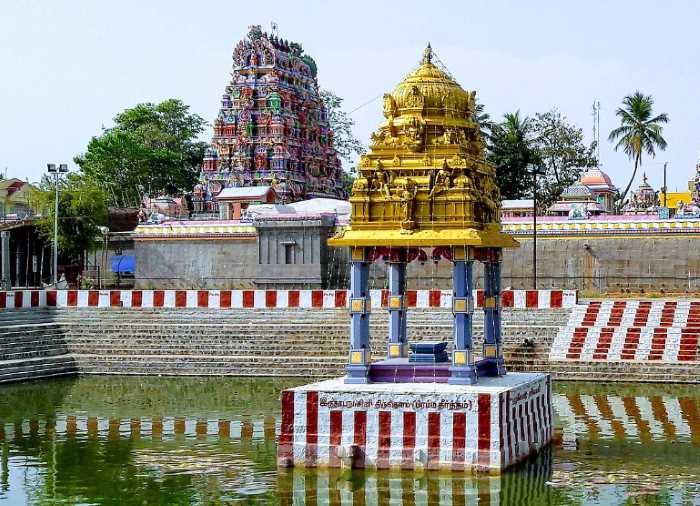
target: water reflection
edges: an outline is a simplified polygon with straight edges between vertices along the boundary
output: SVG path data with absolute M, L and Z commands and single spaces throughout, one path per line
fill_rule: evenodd
M 555 384 L 556 438 L 551 448 L 501 476 L 476 476 L 445 472 L 422 472 L 294 469 L 277 471 L 275 439 L 279 429 L 279 391 L 300 381 L 221 378 L 143 378 L 87 377 L 0 387 L 0 504 L 110 503 L 173 504 L 240 502 L 295 504 L 473 504 L 618 504 L 633 496 L 661 504 L 700 504 L 700 394 L 695 386 Z
M 312 470 L 296 468 L 281 472 L 278 481 L 279 504 L 401 504 L 405 505 L 422 504 L 448 505 L 459 504 L 546 504 L 558 493 L 545 485 L 551 476 L 552 468 L 551 448 L 542 452 L 537 457 L 519 465 L 515 471 L 499 476 L 478 476 L 460 473 L 438 472 L 372 471 L 326 469 Z

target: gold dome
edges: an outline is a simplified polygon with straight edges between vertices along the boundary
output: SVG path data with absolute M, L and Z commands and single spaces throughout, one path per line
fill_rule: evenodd
M 468 119 L 470 115 L 473 97 L 467 92 L 450 76 L 432 63 L 432 50 L 429 44 L 425 51 L 419 68 L 407 76 L 390 94 L 396 108 L 397 115 L 413 112 L 420 110 L 424 116 L 445 116 Z
M 475 92 L 466 92 L 447 72 L 434 65 L 432 50 L 428 44 L 418 69 L 409 74 L 392 92 L 384 95 L 384 120 L 371 138 L 370 152 L 360 158 L 359 177 L 354 181 L 351 197 L 351 224 L 328 243 L 333 246 L 367 247 L 372 246 L 433 246 L 516 247 L 517 243 L 499 230 L 500 195 L 495 176 L 495 168 L 487 161 L 485 145 L 474 117 Z

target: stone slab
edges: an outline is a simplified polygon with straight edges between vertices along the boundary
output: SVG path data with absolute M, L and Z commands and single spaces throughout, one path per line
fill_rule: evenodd
M 477 385 L 457 385 L 426 383 L 345 384 L 343 378 L 327 380 L 282 391 L 282 421 L 278 447 L 278 465 L 283 466 L 427 469 L 475 470 L 498 473 L 538 451 L 551 441 L 553 422 L 550 375 L 541 373 L 510 373 L 503 377 L 481 378 Z

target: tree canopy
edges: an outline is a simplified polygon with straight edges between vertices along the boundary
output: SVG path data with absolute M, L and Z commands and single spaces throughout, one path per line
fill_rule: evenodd
M 326 109 L 330 127 L 333 133 L 334 146 L 338 154 L 339 158 L 347 164 L 354 163 L 354 157 L 365 152 L 363 145 L 353 134 L 352 129 L 354 122 L 347 112 L 344 111 L 342 107 L 343 99 L 339 97 L 329 90 L 321 90 L 320 95 Z
M 539 163 L 538 153 L 535 146 L 532 133 L 533 129 L 530 118 L 521 116 L 519 111 L 505 114 L 502 122 L 492 123 L 488 146 L 489 150 L 488 159 L 496 168 L 497 183 L 503 199 L 521 199 L 531 194 L 532 178 L 530 167 Z
M 616 115 L 620 121 L 620 126 L 611 131 L 608 138 L 610 142 L 616 142 L 614 148 L 617 152 L 620 148 L 635 165 L 630 180 L 625 189 L 621 194 L 618 204 L 622 206 L 636 175 L 638 169 L 642 164 L 642 154 L 646 153 L 653 158 L 656 154 L 656 149 L 665 150 L 668 145 L 662 135 L 663 129 L 662 124 L 668 123 L 669 119 L 668 115 L 664 113 L 654 116 L 653 110 L 654 100 L 651 95 L 644 95 L 641 91 L 637 91 L 633 94 L 625 97 L 622 102 L 623 106 L 616 110 Z
M 479 130 L 482 137 L 485 141 L 489 141 L 491 134 L 491 130 L 494 124 L 488 112 L 486 112 L 485 107 L 483 103 L 476 103 L 475 106 L 473 116 L 474 121 L 479 125 Z
M 102 134 L 91 139 L 84 154 L 76 156 L 74 160 L 84 174 L 93 181 L 101 185 L 108 195 L 111 204 L 120 207 L 139 206 L 144 191 L 151 194 L 175 194 L 190 191 L 198 179 L 201 163 L 207 144 L 196 140 L 206 126 L 205 120 L 197 114 L 191 113 L 188 106 L 178 99 L 169 99 L 157 104 L 143 103 L 122 112 L 114 118 L 114 126 L 103 130 Z
M 482 107 L 479 111 L 479 115 L 482 119 L 479 123 L 482 128 L 488 127 L 487 141 L 489 161 L 495 165 L 497 174 L 497 182 L 504 199 L 520 199 L 532 196 L 534 169 L 540 174 L 538 178 L 538 207 L 541 213 L 559 199 L 564 189 L 576 181 L 587 167 L 595 166 L 594 144 L 586 145 L 583 141 L 583 130 L 573 125 L 556 109 L 543 113 L 538 113 L 532 118 L 520 115 L 520 111 L 505 114 L 501 122 L 492 122 Z
M 597 166 L 595 155 L 595 142 L 587 145 L 583 142 L 583 129 L 569 123 L 566 118 L 556 108 L 544 113 L 537 113 L 532 121 L 533 139 L 543 174 L 538 180 L 538 203 L 542 210 L 546 210 L 559 199 L 564 190 L 579 179 L 585 168 Z
M 69 173 L 59 184 L 59 202 L 58 247 L 61 252 L 64 263 L 77 263 L 82 265 L 85 252 L 91 250 L 99 243 L 100 233 L 100 227 L 106 225 L 108 209 L 108 197 L 101 185 L 82 175 L 75 173 Z M 55 180 L 49 176 L 45 176 L 40 184 L 39 198 L 41 213 L 41 217 L 38 222 L 39 228 L 43 235 L 52 241 L 54 230 L 55 202 Z

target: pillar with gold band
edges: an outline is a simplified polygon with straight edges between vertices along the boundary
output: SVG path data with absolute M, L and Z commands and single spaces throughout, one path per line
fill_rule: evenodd
M 452 249 L 453 275 L 453 289 L 452 310 L 454 318 L 454 336 L 451 373 L 448 383 L 453 384 L 473 384 L 477 382 L 477 377 L 472 348 L 472 330 L 473 300 L 472 290 L 473 286 L 473 247 L 457 246 Z
M 408 352 L 406 329 L 406 301 L 405 297 L 407 260 L 406 255 L 407 251 L 404 249 L 394 249 L 389 252 L 387 267 L 389 290 L 388 304 L 389 318 L 389 339 L 387 347 L 387 359 L 393 359 L 406 357 Z
M 502 254 L 500 248 L 488 248 L 481 251 L 481 260 L 484 266 L 484 301 L 483 305 L 484 317 L 484 333 L 483 356 L 494 375 L 502 376 L 506 374 L 505 364 L 502 353 L 500 300 L 501 286 L 501 270 Z
M 350 308 L 351 320 L 350 339 L 351 343 L 347 368 L 348 375 L 345 382 L 352 383 L 367 383 L 370 359 L 370 316 L 371 302 L 369 288 L 369 262 L 367 248 L 354 246 L 351 250 L 350 295 Z

